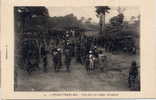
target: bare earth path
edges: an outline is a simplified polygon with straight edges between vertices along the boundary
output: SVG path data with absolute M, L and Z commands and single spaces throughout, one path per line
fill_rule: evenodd
M 33 72 L 31 76 L 28 76 L 27 73 L 19 69 L 17 75 L 18 75 L 17 80 L 17 88 L 14 90 L 21 91 L 129 91 L 128 85 L 127 83 L 128 71 L 131 61 L 134 60 L 139 59 L 139 58 L 135 56 L 125 55 L 121 54 L 113 55 L 110 53 L 106 53 L 109 59 L 109 63 L 107 71 L 106 71 L 102 73 L 98 71 L 92 72 L 90 73 L 86 72 L 84 65 L 83 65 L 76 63 L 74 59 L 73 60 L 71 65 L 71 69 L 72 68 L 70 73 L 66 72 L 64 66 L 62 66 L 62 68 L 60 72 L 56 73 L 54 72 L 52 64 L 51 56 L 49 54 L 48 61 L 48 72 L 46 73 L 42 72 L 42 70 L 40 71 Z

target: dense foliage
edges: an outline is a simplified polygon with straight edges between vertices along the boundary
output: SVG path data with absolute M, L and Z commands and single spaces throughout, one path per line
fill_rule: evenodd
M 140 20 L 139 18 L 132 23 L 128 22 L 124 20 L 124 14 L 120 13 L 116 16 L 112 17 L 109 22 L 105 24 L 105 17 L 101 17 L 106 15 L 106 13 L 109 13 L 110 7 L 106 6 L 97 6 L 95 11 L 100 18 L 100 21 L 99 26 L 97 23 L 93 23 L 91 18 L 86 18 L 82 16 L 80 20 L 73 14 L 72 13 L 64 16 L 58 16 L 50 17 L 47 8 L 42 6 L 32 7 L 28 7 L 18 6 L 20 7 L 15 7 L 14 11 L 15 15 L 15 33 L 19 40 L 17 43 L 24 37 L 32 38 L 35 37 L 35 42 L 36 40 L 39 48 L 41 44 L 41 40 L 46 41 L 51 38 L 55 38 L 54 35 L 58 34 L 62 34 L 59 32 L 64 32 L 67 30 L 71 29 L 75 29 L 76 31 L 81 30 L 82 32 L 82 30 L 86 32 L 92 30 L 96 31 L 103 34 L 97 34 L 99 44 L 108 48 L 111 49 L 113 48 L 115 50 L 127 47 L 128 48 L 137 46 L 138 49 L 139 45 L 139 30 Z M 24 33 L 29 33 L 31 34 L 26 34 L 26 37 Z M 48 45 L 47 41 L 45 43 Z

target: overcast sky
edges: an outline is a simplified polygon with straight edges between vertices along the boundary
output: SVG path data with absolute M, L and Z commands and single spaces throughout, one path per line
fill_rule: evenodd
M 88 18 L 92 18 L 92 22 L 94 22 L 98 23 L 99 21 L 99 19 L 97 18 L 95 10 L 96 10 L 95 7 L 48 7 L 49 12 L 50 16 L 65 16 L 65 15 L 73 13 L 76 17 L 77 15 L 78 20 L 79 19 L 83 16 L 84 17 L 87 19 Z M 136 16 L 140 15 L 140 12 L 138 7 L 122 7 L 120 8 L 124 8 L 127 9 L 123 12 L 125 16 L 125 20 L 129 21 L 131 17 L 132 16 Z M 106 15 L 106 22 L 108 22 L 111 17 L 116 15 L 118 14 L 117 9 L 117 7 L 111 7 L 110 13 Z

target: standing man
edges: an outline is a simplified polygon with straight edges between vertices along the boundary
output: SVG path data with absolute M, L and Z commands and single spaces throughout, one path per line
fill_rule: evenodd
M 21 48 L 22 46 L 21 50 L 22 60 L 21 58 L 22 62 L 19 64 L 23 65 L 21 64 L 26 64 L 27 63 L 29 58 L 28 57 L 28 45 L 27 41 L 25 41 L 23 42 Z M 22 65 L 21 68 L 25 70 L 26 69 L 24 65 L 24 68 Z
M 57 50 L 57 48 L 54 48 L 52 51 L 53 61 L 55 73 L 56 72 L 60 71 L 59 70 L 59 54 Z
M 64 52 L 65 58 L 65 63 L 67 71 L 70 72 L 71 59 L 71 52 L 70 48 L 65 48 Z
M 28 45 L 29 45 L 28 48 L 27 59 L 27 63 L 28 65 L 26 69 L 29 74 L 30 75 L 32 71 L 36 70 L 37 67 L 39 70 L 39 56 L 38 58 L 39 52 L 38 54 L 37 47 L 36 49 L 32 41 L 29 40 Z
M 47 72 L 47 53 L 48 53 L 45 47 L 45 45 L 43 45 L 41 49 L 41 55 L 43 62 L 43 71 L 46 72 Z
M 57 48 L 58 54 L 59 66 L 59 70 L 61 68 L 62 64 L 62 53 L 61 48 Z
M 133 61 L 130 68 L 129 73 L 128 81 L 129 85 L 129 88 L 133 89 L 137 88 L 135 86 L 136 80 L 138 76 L 138 70 L 137 66 L 136 61 Z

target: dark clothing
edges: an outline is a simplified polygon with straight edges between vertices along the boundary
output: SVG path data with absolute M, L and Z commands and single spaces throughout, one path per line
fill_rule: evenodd
M 48 51 L 44 48 L 46 47 L 42 47 L 41 50 L 41 55 L 42 57 L 47 55 Z
M 134 76 L 134 78 L 136 78 L 138 74 L 138 70 L 137 67 L 132 67 L 131 69 L 130 67 L 129 75 Z
M 80 45 L 77 45 L 76 50 L 76 61 L 79 63 L 81 63 L 81 49 Z
M 34 46 L 36 45 L 34 44 L 29 41 L 27 53 L 27 58 L 26 56 L 27 60 L 27 66 L 28 64 L 27 68 L 26 68 L 29 74 L 33 71 L 37 69 L 38 68 L 39 70 L 39 55 L 38 48 Z
M 29 76 L 33 70 L 34 71 L 38 68 L 39 69 L 38 61 L 34 59 L 28 59 L 27 61 L 27 65 L 26 70 L 28 72 Z
M 135 85 L 136 79 L 138 75 L 138 70 L 136 66 L 133 66 L 130 68 L 128 80 L 129 86 L 131 88 Z
M 43 61 L 44 65 L 43 63 L 43 68 L 44 72 L 47 72 L 47 56 L 48 55 L 44 56 Z
M 93 51 L 93 55 L 94 54 L 97 59 L 98 57 L 98 53 L 97 49 L 94 49 Z
M 53 56 L 54 69 L 55 71 L 59 71 L 59 65 L 60 67 L 59 62 L 59 54 L 57 50 L 53 50 L 52 54 Z
M 69 71 L 70 71 L 71 58 L 71 53 L 70 49 L 65 49 L 64 51 L 65 59 L 65 64 L 68 72 Z
M 59 64 L 60 68 L 62 65 L 62 52 L 60 51 L 58 51 L 58 56 Z

